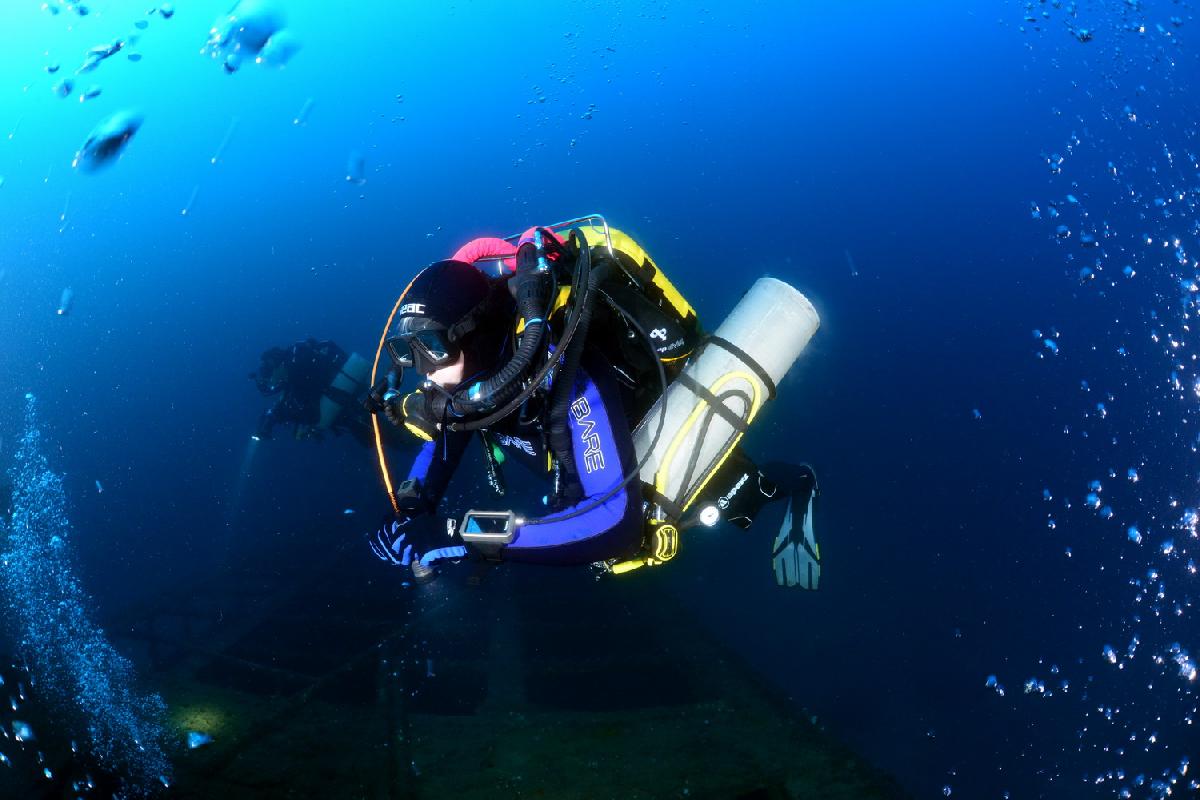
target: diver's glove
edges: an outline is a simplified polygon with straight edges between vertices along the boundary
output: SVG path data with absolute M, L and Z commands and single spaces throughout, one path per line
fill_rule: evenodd
M 406 397 L 398 392 L 393 391 L 389 391 L 382 396 L 380 403 L 380 408 L 389 422 L 398 427 L 403 426 L 404 422 L 403 402 Z
M 406 515 L 386 517 L 380 528 L 373 534 L 368 535 L 367 541 L 374 555 L 382 561 L 394 565 L 409 566 L 413 559 L 413 546 L 409 536 L 412 532 L 406 529 L 411 524 L 412 518 Z
M 393 392 L 383 397 L 383 413 L 393 425 L 404 428 L 425 442 L 433 440 L 438 431 L 438 426 L 434 421 L 435 417 L 430 398 L 425 392 L 418 391 L 405 395 Z
M 434 547 L 426 524 L 414 523 L 415 517 L 403 513 L 399 515 L 390 515 L 376 532 L 368 536 L 368 543 L 377 558 L 391 565 L 411 567 L 417 578 L 427 577 L 433 565 L 441 561 L 466 558 L 467 548 L 461 545 Z

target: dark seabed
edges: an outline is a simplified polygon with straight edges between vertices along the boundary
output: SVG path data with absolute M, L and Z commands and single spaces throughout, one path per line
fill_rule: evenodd
M 173 4 L 7 0 L 0 7 L 0 459 L 0 797 L 359 798 L 1179 798 L 1198 794 L 1200 341 L 1194 331 L 1200 291 L 1200 61 L 1195 3 L 1176 0 L 867 3 L 633 1 L 396 3 L 241 0 L 187 0 Z M 823 583 L 817 593 L 777 588 L 769 568 L 773 525 L 688 530 L 672 563 L 599 579 L 591 569 L 449 566 L 433 584 L 408 586 L 363 543 L 388 507 L 373 455 L 351 437 L 251 439 L 267 403 L 247 378 L 264 350 L 313 336 L 372 357 L 391 304 L 415 272 L 479 235 L 501 236 L 596 211 L 640 242 L 713 330 L 760 274 L 796 285 L 820 311 L 821 328 L 744 440 L 756 461 L 808 461 L 818 470 Z M 496 503 L 472 454 L 451 486 L 446 514 Z M 396 435 L 390 452 L 399 472 L 416 453 L 416 441 Z M 512 469 L 514 508 L 541 495 Z

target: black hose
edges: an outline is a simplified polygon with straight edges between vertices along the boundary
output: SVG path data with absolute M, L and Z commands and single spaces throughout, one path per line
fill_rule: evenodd
M 524 524 L 529 525 L 545 524 L 573 518 L 589 512 L 605 503 L 640 475 L 642 469 L 656 450 L 664 429 L 667 409 L 666 396 L 669 384 L 662 361 L 654 347 L 654 343 L 645 330 L 632 315 L 616 303 L 611 297 L 607 297 L 610 306 L 624 317 L 647 345 L 656 365 L 662 389 L 659 419 L 654 436 L 644 455 L 627 475 L 618 483 L 603 495 L 582 507 L 567 513 L 527 520 Z
M 569 422 L 569 409 L 575 380 L 586 343 L 594 306 L 592 299 L 597 288 L 610 272 L 602 266 L 593 272 L 591 265 L 590 249 L 585 240 L 579 247 L 579 274 L 584 283 L 577 301 L 580 305 L 579 320 L 571 341 L 562 355 L 563 362 L 555 376 L 547 420 L 549 424 L 548 437 L 548 446 L 560 471 L 559 475 L 565 482 L 567 500 L 573 501 L 578 499 L 579 483 L 578 470 L 575 464 Z
M 479 419 L 451 422 L 447 426 L 450 431 L 470 431 L 486 428 L 509 416 L 543 384 L 549 374 L 559 362 L 558 357 L 548 359 L 539 372 L 519 391 L 500 408 Z M 577 312 L 570 316 L 563 334 L 555 347 L 561 352 L 570 346 L 578 327 L 580 316 Z M 572 286 L 583 286 L 577 258 L 576 270 Z M 548 318 L 550 311 L 548 307 L 545 314 Z M 585 242 L 583 237 L 579 236 L 578 241 Z M 582 308 L 576 303 L 571 307 Z
M 488 379 L 474 385 L 474 399 L 463 392 L 454 393 L 450 411 L 459 416 L 471 416 L 491 409 L 506 402 L 520 390 L 522 377 L 529 369 L 542 350 L 544 334 L 548 325 L 549 306 L 553 299 L 553 274 L 537 272 L 537 260 L 527 258 L 523 260 L 519 251 L 516 299 L 518 312 L 527 322 L 517 351 L 504 367 Z M 522 248 L 533 248 L 533 244 L 526 244 Z

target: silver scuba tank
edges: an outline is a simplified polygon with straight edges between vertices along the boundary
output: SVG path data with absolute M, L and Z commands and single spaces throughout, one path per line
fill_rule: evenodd
M 816 310 L 803 294 L 777 278 L 759 278 L 712 336 L 708 337 L 682 372 L 636 427 L 633 437 L 638 461 L 653 449 L 640 471 L 641 480 L 653 489 L 651 519 L 678 521 L 751 424 L 821 324 Z M 654 440 L 665 408 L 661 434 Z

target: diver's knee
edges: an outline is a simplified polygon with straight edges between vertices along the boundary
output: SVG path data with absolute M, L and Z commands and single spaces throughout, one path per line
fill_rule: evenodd
M 819 493 L 816 475 L 812 467 L 806 463 L 797 464 L 785 462 L 773 462 L 762 467 L 759 474 L 777 486 L 785 495 L 810 495 Z

